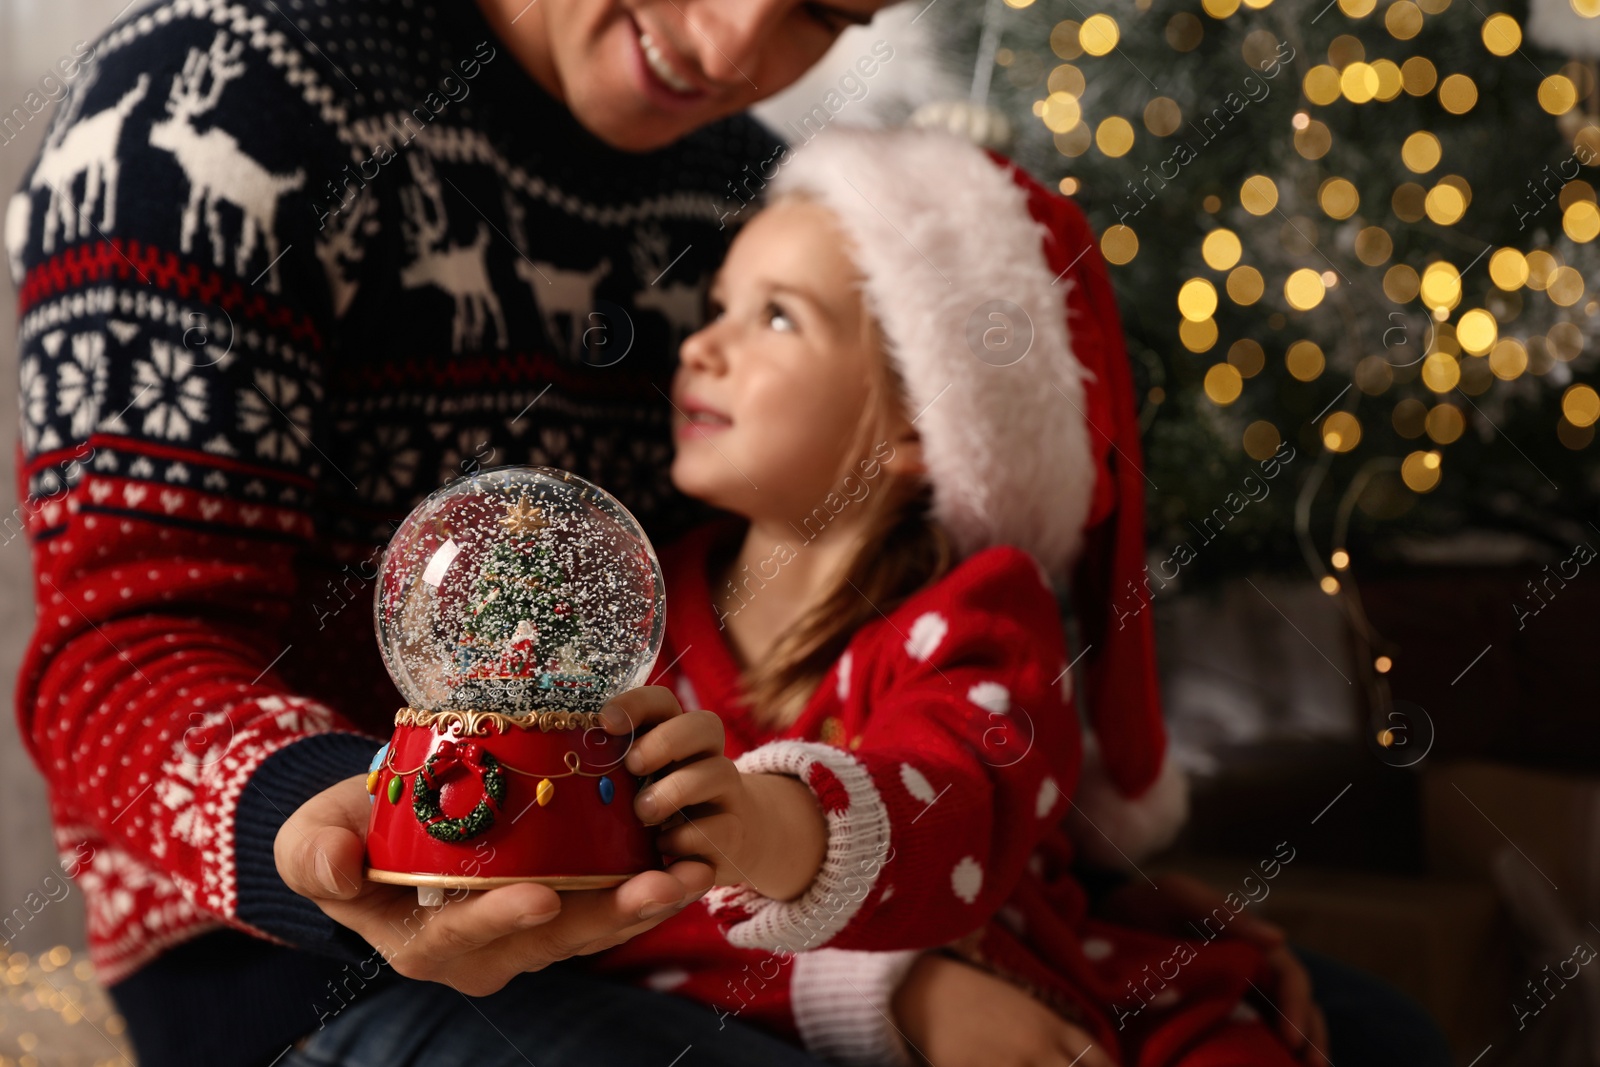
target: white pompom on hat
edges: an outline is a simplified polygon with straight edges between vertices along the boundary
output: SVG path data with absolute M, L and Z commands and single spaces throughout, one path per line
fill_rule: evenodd
M 865 277 L 864 301 L 881 328 L 891 362 L 902 379 L 933 492 L 933 512 L 963 555 L 1004 543 L 1028 550 L 1054 585 L 1069 587 L 1085 644 L 1085 699 L 1097 738 L 1075 803 L 1095 828 L 1078 835 L 1086 855 L 1101 862 L 1135 858 L 1169 842 L 1187 814 L 1187 790 L 1166 750 L 1147 597 L 1129 600 L 1143 576 L 1143 477 L 1132 383 L 1113 294 L 1092 232 L 1075 204 L 1045 189 L 1009 161 L 951 133 L 929 130 L 869 130 L 835 126 L 788 153 L 768 193 L 805 195 L 831 210 L 852 242 L 851 256 Z M 1132 618 L 1119 601 L 1142 605 Z

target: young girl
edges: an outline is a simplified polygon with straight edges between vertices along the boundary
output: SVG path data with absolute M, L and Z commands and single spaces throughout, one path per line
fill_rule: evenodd
M 641 735 L 626 760 L 634 774 L 660 773 L 636 807 L 668 854 L 700 856 L 715 867 L 717 888 L 682 915 L 601 956 L 597 967 L 797 1036 L 829 1057 L 852 1063 L 905 1060 L 910 1046 L 947 1047 L 940 1033 L 992 1025 L 989 1062 L 1272 1067 L 1298 1062 L 1246 1002 L 1269 968 L 1253 945 L 1198 931 L 1188 941 L 1089 919 L 1063 820 L 1075 806 L 1123 849 L 1152 811 L 1178 819 L 1154 692 L 1145 601 L 1129 597 L 1142 564 L 1137 455 L 1121 341 L 1087 309 L 1111 306 L 1101 269 L 1069 277 L 1063 237 L 1082 222 L 1063 202 L 967 142 L 934 133 L 839 131 L 824 135 L 785 162 L 768 205 L 738 235 L 711 289 L 712 321 L 684 342 L 674 388 L 677 487 L 730 513 L 664 552 L 670 608 L 660 677 L 690 711 Z M 1080 741 L 1068 655 L 1051 586 L 1071 581 L 1083 618 L 1102 778 L 1138 804 L 1068 804 L 1079 785 Z M 1089 374 L 1073 353 L 1105 352 Z M 919 960 L 915 950 L 945 946 L 949 954 Z

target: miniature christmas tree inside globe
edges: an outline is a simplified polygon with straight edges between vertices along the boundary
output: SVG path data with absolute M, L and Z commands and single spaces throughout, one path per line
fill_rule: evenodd
M 381 561 L 375 619 L 384 662 L 408 705 L 421 711 L 472 710 L 523 716 L 545 711 L 597 711 L 612 696 L 645 683 L 659 651 L 664 625 L 664 588 L 657 556 L 638 522 L 613 496 L 581 478 L 556 468 L 511 466 L 483 470 L 446 484 L 418 505 L 395 533 Z

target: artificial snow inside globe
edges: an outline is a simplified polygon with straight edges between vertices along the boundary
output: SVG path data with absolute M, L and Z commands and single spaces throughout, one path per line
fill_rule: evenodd
M 368 879 L 417 887 L 423 903 L 441 903 L 444 889 L 485 889 L 525 880 L 572 890 L 610 886 L 662 863 L 651 836 L 632 811 L 640 782 L 622 766 L 632 736 L 605 733 L 598 712 L 611 697 L 646 682 L 660 648 L 665 618 L 663 579 L 655 552 L 636 520 L 612 495 L 573 474 L 553 468 L 508 466 L 484 470 L 449 483 L 417 505 L 396 532 L 381 560 L 374 611 L 381 654 L 407 705 L 396 712 L 394 736 L 375 756 L 366 783 L 373 802 L 367 845 Z

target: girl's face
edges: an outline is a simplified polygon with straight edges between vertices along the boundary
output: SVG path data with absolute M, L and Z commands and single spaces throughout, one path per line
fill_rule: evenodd
M 665 145 L 710 122 L 734 114 L 788 86 L 821 58 L 844 27 L 866 23 L 888 0 L 546 0 L 478 0 L 507 44 L 545 89 L 564 101 L 579 122 L 604 141 L 627 151 L 644 151 Z
M 884 358 L 869 327 L 859 289 L 861 275 L 845 251 L 847 240 L 827 208 L 805 200 L 785 200 L 758 213 L 738 234 L 710 289 L 708 324 L 684 341 L 672 390 L 675 456 L 670 475 L 680 491 L 749 518 L 795 521 L 813 512 L 830 492 L 841 493 L 842 475 L 858 457 L 863 421 L 878 417 L 870 392 L 877 361 Z M 897 409 L 885 432 L 898 435 L 908 426 Z

